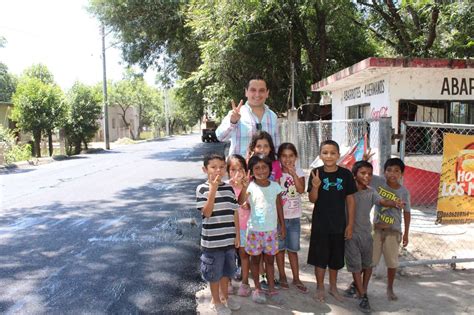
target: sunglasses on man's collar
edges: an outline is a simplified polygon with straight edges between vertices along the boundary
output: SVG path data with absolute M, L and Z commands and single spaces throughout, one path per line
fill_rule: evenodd
M 259 131 L 263 130 L 262 129 L 262 124 L 260 123 L 256 123 L 256 129 Z

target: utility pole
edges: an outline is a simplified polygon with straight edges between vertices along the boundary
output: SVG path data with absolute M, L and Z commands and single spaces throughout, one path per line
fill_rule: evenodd
M 291 62 L 291 99 L 292 105 L 291 109 L 294 110 L 295 110 L 294 97 L 295 86 L 294 85 L 294 72 L 295 74 L 294 68 L 294 64 L 292 60 Z
M 163 98 L 164 98 L 164 105 L 165 119 L 166 135 L 169 136 L 170 136 L 169 119 L 169 113 L 168 94 L 168 90 L 165 86 Z
M 105 28 L 103 22 L 101 26 L 102 40 L 102 50 L 103 72 L 103 90 L 104 102 L 103 106 L 104 116 L 103 126 L 104 130 L 104 136 L 105 146 L 106 150 L 110 150 L 109 136 L 108 113 L 108 105 L 107 90 L 106 69 L 105 38 Z

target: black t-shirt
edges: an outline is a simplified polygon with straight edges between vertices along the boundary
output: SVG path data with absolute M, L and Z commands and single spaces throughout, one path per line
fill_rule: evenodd
M 318 193 L 318 198 L 314 207 L 312 219 L 312 227 L 311 231 L 312 235 L 317 234 L 335 234 L 344 233 L 346 226 L 346 213 L 345 209 L 346 203 L 346 196 L 353 194 L 357 191 L 356 185 L 352 173 L 347 169 L 340 167 L 334 172 L 325 172 L 323 166 L 313 169 L 309 178 L 308 193 L 312 188 L 312 173 L 318 170 L 321 183 Z

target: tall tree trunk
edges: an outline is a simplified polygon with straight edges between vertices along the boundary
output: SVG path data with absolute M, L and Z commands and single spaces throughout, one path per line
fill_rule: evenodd
M 39 130 L 35 130 L 34 132 L 33 130 L 34 144 L 34 154 L 37 158 L 41 157 L 41 145 L 40 147 L 41 139 L 41 131 Z
M 52 130 L 48 130 L 47 132 L 48 136 L 48 142 L 49 156 L 52 156 L 53 154 L 53 145 L 52 134 Z

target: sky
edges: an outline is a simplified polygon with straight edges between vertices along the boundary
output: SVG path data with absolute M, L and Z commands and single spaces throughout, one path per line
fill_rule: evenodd
M 65 91 L 71 87 L 76 80 L 89 85 L 95 84 L 102 81 L 102 48 L 100 28 L 98 21 L 85 10 L 89 0 L 0 0 L 0 35 L 6 38 L 7 42 L 5 47 L 0 49 L 0 62 L 6 64 L 10 73 L 19 75 L 27 68 L 34 64 L 40 63 L 45 64 L 53 75 L 56 83 Z M 107 79 L 116 81 L 122 79 L 123 69 L 120 50 L 111 46 L 113 39 L 110 34 L 106 39 L 106 69 Z M 150 70 L 145 77 L 149 84 L 153 84 L 155 74 Z

